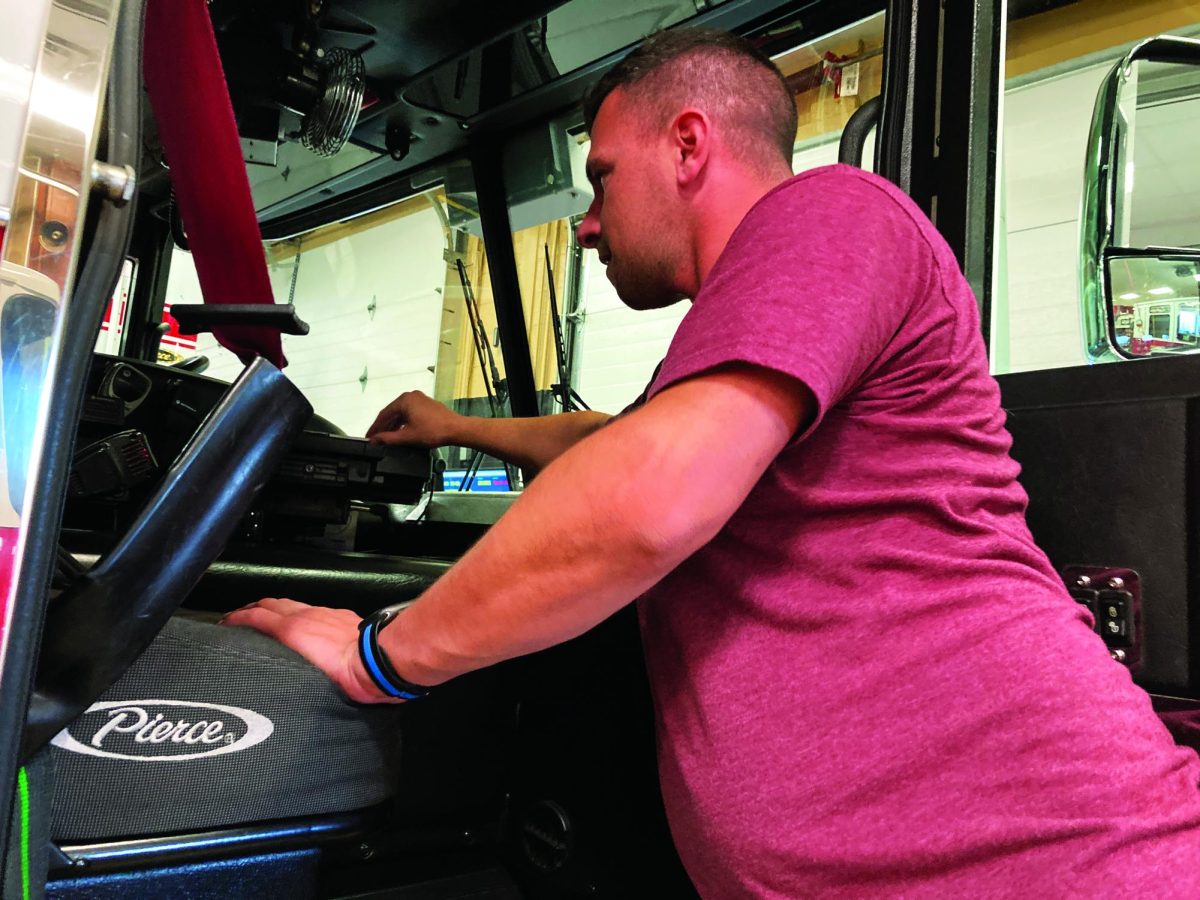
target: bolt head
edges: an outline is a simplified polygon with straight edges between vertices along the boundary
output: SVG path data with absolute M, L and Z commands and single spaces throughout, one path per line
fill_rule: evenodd
M 1092 579 L 1086 575 L 1079 575 L 1076 579 L 1076 585 L 1081 588 L 1088 588 L 1092 583 Z
M 1124 588 L 1125 584 L 1124 580 L 1119 577 L 1113 577 L 1107 580 L 1107 587 L 1113 590 L 1120 590 Z

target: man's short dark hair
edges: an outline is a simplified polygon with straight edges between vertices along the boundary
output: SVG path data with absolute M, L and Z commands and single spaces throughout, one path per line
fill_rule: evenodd
M 653 34 L 603 76 L 584 98 L 585 123 L 590 131 L 602 103 L 617 87 L 650 116 L 649 123 L 658 128 L 685 105 L 695 105 L 713 117 L 736 152 L 752 160 L 761 160 L 771 152 L 762 145 L 777 151 L 790 166 L 797 125 L 797 113 L 794 99 L 780 70 L 747 39 L 710 28 L 678 28 Z

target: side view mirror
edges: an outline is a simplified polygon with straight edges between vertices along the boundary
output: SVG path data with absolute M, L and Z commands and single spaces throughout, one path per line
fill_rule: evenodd
M 1094 109 L 1085 163 L 1081 235 L 1080 283 L 1085 349 L 1091 363 L 1200 351 L 1200 163 L 1200 40 L 1163 36 L 1142 41 L 1114 66 L 1101 85 Z

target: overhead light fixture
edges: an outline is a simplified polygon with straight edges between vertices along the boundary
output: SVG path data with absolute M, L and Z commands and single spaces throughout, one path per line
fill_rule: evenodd
M 1132 292 L 1119 295 L 1119 299 L 1124 300 L 1135 300 L 1139 298 L 1140 294 L 1133 292 Z
M 1165 287 L 1158 287 L 1150 289 L 1148 293 L 1152 295 L 1159 296 L 1173 294 L 1174 290 L 1172 288 L 1163 286 Z

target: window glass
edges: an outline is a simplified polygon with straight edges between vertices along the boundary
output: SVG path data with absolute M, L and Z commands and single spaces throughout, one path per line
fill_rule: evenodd
M 123 263 L 117 283 L 107 305 L 95 347 L 96 352 L 119 355 L 122 349 L 122 339 L 136 272 L 136 262 L 128 257 Z
M 300 144 L 285 140 L 276 147 L 276 161 L 274 165 L 247 165 L 247 171 L 255 209 L 262 211 L 311 189 L 374 161 L 380 157 L 380 152 L 348 143 L 333 157 L 318 156 Z
M 1200 35 L 1200 4 L 1142 0 L 1116 5 L 1100 0 L 1082 0 L 1064 7 L 1028 15 L 1007 24 L 1006 85 L 1002 108 L 1002 163 L 999 173 L 996 269 L 990 348 L 993 372 L 1002 373 L 1086 364 L 1082 308 L 1081 246 L 1085 238 L 1081 223 L 1089 133 L 1098 92 L 1112 66 L 1139 40 L 1160 34 Z M 1179 226 L 1181 217 L 1194 225 L 1199 178 L 1177 178 L 1179 166 L 1194 159 L 1200 143 L 1200 105 L 1178 77 L 1160 71 L 1136 97 L 1138 129 L 1122 182 L 1137 186 L 1137 196 L 1125 211 L 1116 243 L 1133 240 L 1142 247 L 1169 236 L 1172 241 L 1196 241 L 1200 234 Z M 1122 348 L 1137 347 L 1154 326 L 1191 346 L 1196 336 L 1177 322 L 1142 317 L 1139 329 L 1133 303 L 1151 297 L 1113 300 L 1115 337 Z M 1131 281 L 1118 294 L 1139 293 L 1132 285 L 1144 272 L 1128 271 Z M 1120 209 L 1127 203 L 1126 190 L 1114 197 Z
M 438 68 L 406 87 L 403 99 L 416 106 L 467 118 L 569 73 L 654 32 L 687 20 L 708 8 L 719 6 L 728 0 L 622 0 L 569 0 L 515 33 L 500 40 L 508 43 L 504 76 L 507 83 L 496 84 L 494 78 L 473 78 L 486 63 L 487 47 Z
M 499 343 L 483 239 L 466 227 L 477 218 L 459 206 L 441 183 L 421 194 L 360 217 L 331 225 L 266 246 L 269 276 L 277 303 L 292 302 L 311 330 L 304 336 L 282 335 L 288 377 L 301 389 L 318 414 L 349 435 L 363 435 L 381 409 L 404 391 L 420 390 L 460 412 L 486 416 L 508 416 L 504 357 Z M 166 294 L 168 327 L 170 304 L 202 301 L 191 254 L 175 249 Z M 242 370 L 242 363 L 207 333 L 196 337 L 193 352 L 209 357 L 208 376 L 231 380 Z M 493 490 L 518 486 L 495 460 L 481 460 L 482 471 L 471 480 L 473 488 Z M 468 467 L 470 454 L 454 447 L 444 452 L 451 486 L 457 483 L 453 472 Z M 460 187 L 470 175 L 465 163 L 446 171 L 445 184 Z
M 826 34 L 775 54 L 772 59 L 785 75 L 794 93 L 798 114 L 798 124 L 792 169 L 797 173 L 837 162 L 841 134 L 849 118 L 867 101 L 880 94 L 883 70 L 884 14 L 880 13 L 849 23 Z M 873 169 L 874 137 L 873 130 L 864 145 L 863 168 Z
M 586 151 L 560 120 L 538 125 L 512 136 L 504 149 L 503 166 L 512 239 L 535 386 L 540 410 L 544 413 L 563 408 L 553 400 L 557 384 L 562 383 L 558 348 L 563 336 L 561 328 L 564 299 L 568 298 L 567 284 L 573 276 L 571 217 L 584 211 L 592 198 L 584 172 Z M 464 220 L 464 231 L 473 237 L 482 230 L 473 186 L 449 193 L 450 204 Z

